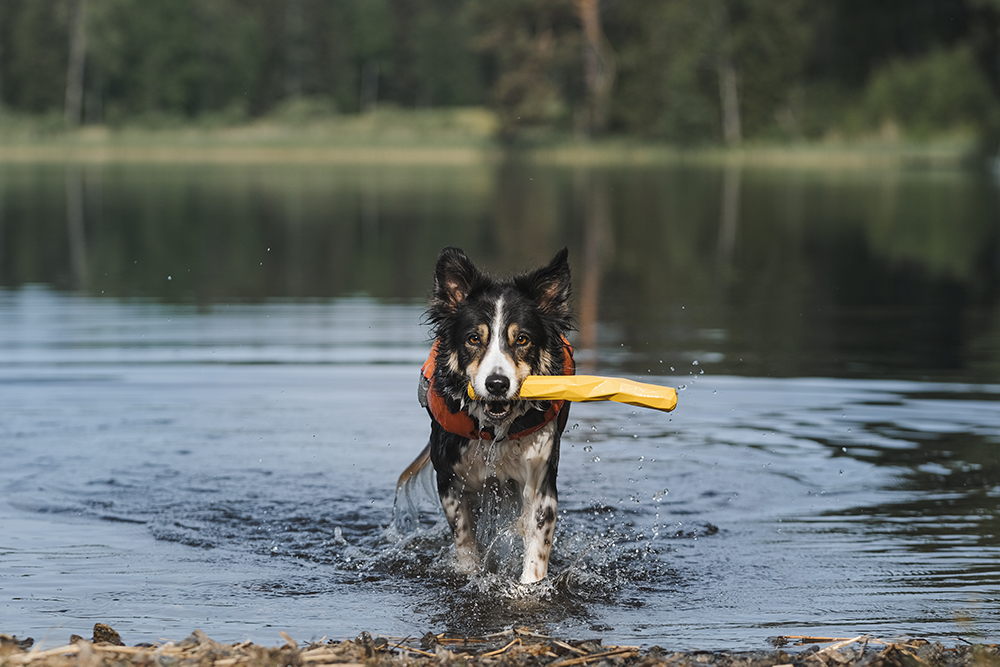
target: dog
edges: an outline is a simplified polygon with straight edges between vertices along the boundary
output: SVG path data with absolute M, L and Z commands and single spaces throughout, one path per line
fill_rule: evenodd
M 572 327 L 570 307 L 571 277 L 565 248 L 546 265 L 533 271 L 500 280 L 478 270 L 461 249 L 449 247 L 442 250 L 437 261 L 427 315 L 435 337 L 431 353 L 421 372 L 418 395 L 432 422 L 428 446 L 400 478 L 400 487 L 430 461 L 436 473 L 438 494 L 454 539 L 459 571 L 471 574 L 482 570 L 481 556 L 476 534 L 482 512 L 492 510 L 483 498 L 490 488 L 506 490 L 519 507 L 518 531 L 524 541 L 520 583 L 533 583 L 546 578 L 557 515 L 556 481 L 561 437 L 568 417 L 569 403 L 564 401 L 532 401 L 519 399 L 520 384 L 529 375 L 569 375 L 575 372 L 571 346 L 565 337 Z

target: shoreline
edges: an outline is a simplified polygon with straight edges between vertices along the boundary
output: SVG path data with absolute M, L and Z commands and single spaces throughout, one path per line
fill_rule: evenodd
M 737 667 L 993 667 L 1000 664 L 1000 649 L 997 645 L 961 643 L 950 647 L 923 639 L 903 639 L 888 641 L 865 635 L 849 638 L 795 636 L 770 638 L 774 649 L 757 651 L 678 651 L 656 647 L 603 645 L 600 639 L 570 640 L 543 635 L 522 627 L 481 637 L 465 637 L 427 632 L 423 637 L 394 638 L 362 632 L 356 639 L 327 639 L 301 644 L 282 631 L 283 646 L 266 647 L 247 642 L 228 644 L 217 642 L 198 629 L 182 641 L 126 646 L 117 633 L 107 625 L 98 623 L 90 640 L 73 634 L 68 644 L 45 649 L 34 646 L 33 640 L 0 634 L 0 667 L 321 667 L 325 666 L 378 667 L 432 667 L 452 665 L 459 667 L 572 667 L 591 665 L 598 667 L 697 667 L 705 665 Z
M 495 147 L 369 146 L 206 146 L 156 145 L 0 144 L 0 164 L 73 164 L 248 165 L 261 164 L 371 166 L 487 166 L 501 162 L 506 155 L 534 164 L 561 167 L 641 167 L 679 165 L 713 167 L 830 170 L 858 170 L 888 168 L 958 169 L 972 167 L 984 162 L 968 151 L 943 147 L 911 148 L 846 148 L 819 146 L 766 147 L 732 149 L 681 149 L 665 146 L 636 147 L 632 146 L 584 145 L 504 150 Z
M 433 117 L 436 125 L 419 115 L 388 113 L 383 117 L 335 119 L 301 126 L 263 122 L 250 125 L 218 128 L 186 126 L 162 129 L 89 127 L 44 132 L 30 123 L 5 123 L 0 115 L 0 164 L 299 164 L 417 166 L 486 166 L 510 159 L 548 166 L 573 167 L 634 167 L 672 165 L 849 170 L 909 167 L 954 169 L 986 163 L 971 136 L 944 135 L 924 142 L 890 139 L 833 140 L 786 143 L 748 142 L 734 149 L 717 146 L 685 147 L 634 138 L 610 137 L 585 142 L 561 135 L 540 136 L 519 146 L 505 147 L 495 141 L 491 126 L 478 111 L 457 111 Z

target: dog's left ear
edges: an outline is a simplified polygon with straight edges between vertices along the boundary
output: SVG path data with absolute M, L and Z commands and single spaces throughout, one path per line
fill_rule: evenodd
M 571 289 L 571 276 L 568 261 L 568 248 L 563 248 L 547 265 L 516 280 L 517 285 L 525 292 L 534 299 L 542 311 L 558 319 L 568 325 L 571 316 L 570 312 L 569 301 Z

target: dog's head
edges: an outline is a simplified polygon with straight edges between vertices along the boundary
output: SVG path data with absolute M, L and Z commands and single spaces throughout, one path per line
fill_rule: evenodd
M 545 267 L 507 279 L 496 279 L 478 270 L 460 248 L 445 248 L 439 256 L 428 314 L 439 343 L 438 377 L 444 380 L 442 389 L 465 403 L 468 399 L 467 387 L 470 383 L 477 399 L 468 405 L 470 413 L 484 425 L 503 427 L 525 412 L 529 406 L 518 398 L 522 381 L 530 374 L 562 374 L 562 335 L 572 326 L 569 307 L 570 275 L 566 249 L 561 250 Z

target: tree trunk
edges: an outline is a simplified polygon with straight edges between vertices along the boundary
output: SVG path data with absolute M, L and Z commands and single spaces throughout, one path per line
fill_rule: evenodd
M 64 119 L 67 127 L 77 127 L 81 121 L 82 111 L 86 49 L 87 0 L 77 0 L 69 33 L 69 56 L 66 81 L 65 112 Z
M 588 95 L 586 127 L 588 134 L 603 131 L 607 126 L 610 108 L 611 94 L 616 76 L 616 66 L 612 49 L 605 36 L 601 25 L 599 0 L 577 0 L 577 10 L 583 29 L 585 39 L 584 52 L 584 72 Z
M 3 92 L 4 94 L 3 67 L 2 65 L 3 61 L 3 45 L 2 36 L 0 36 L 0 110 L 2 110 L 4 103 L 4 99 Z
M 304 59 L 304 48 L 303 43 L 305 28 L 305 19 L 301 0 L 291 0 L 286 4 L 285 23 L 285 36 L 286 56 L 284 84 L 286 98 L 299 98 L 303 93 L 303 83 L 302 79 Z
M 717 66 L 722 114 L 723 137 L 727 146 L 737 146 L 741 143 L 742 137 L 737 74 L 731 59 L 728 55 L 720 55 Z
M 361 85 L 359 105 L 361 112 L 373 112 L 377 110 L 378 93 L 378 89 L 380 70 L 378 61 L 373 58 L 367 61 L 362 65 L 361 74 Z

